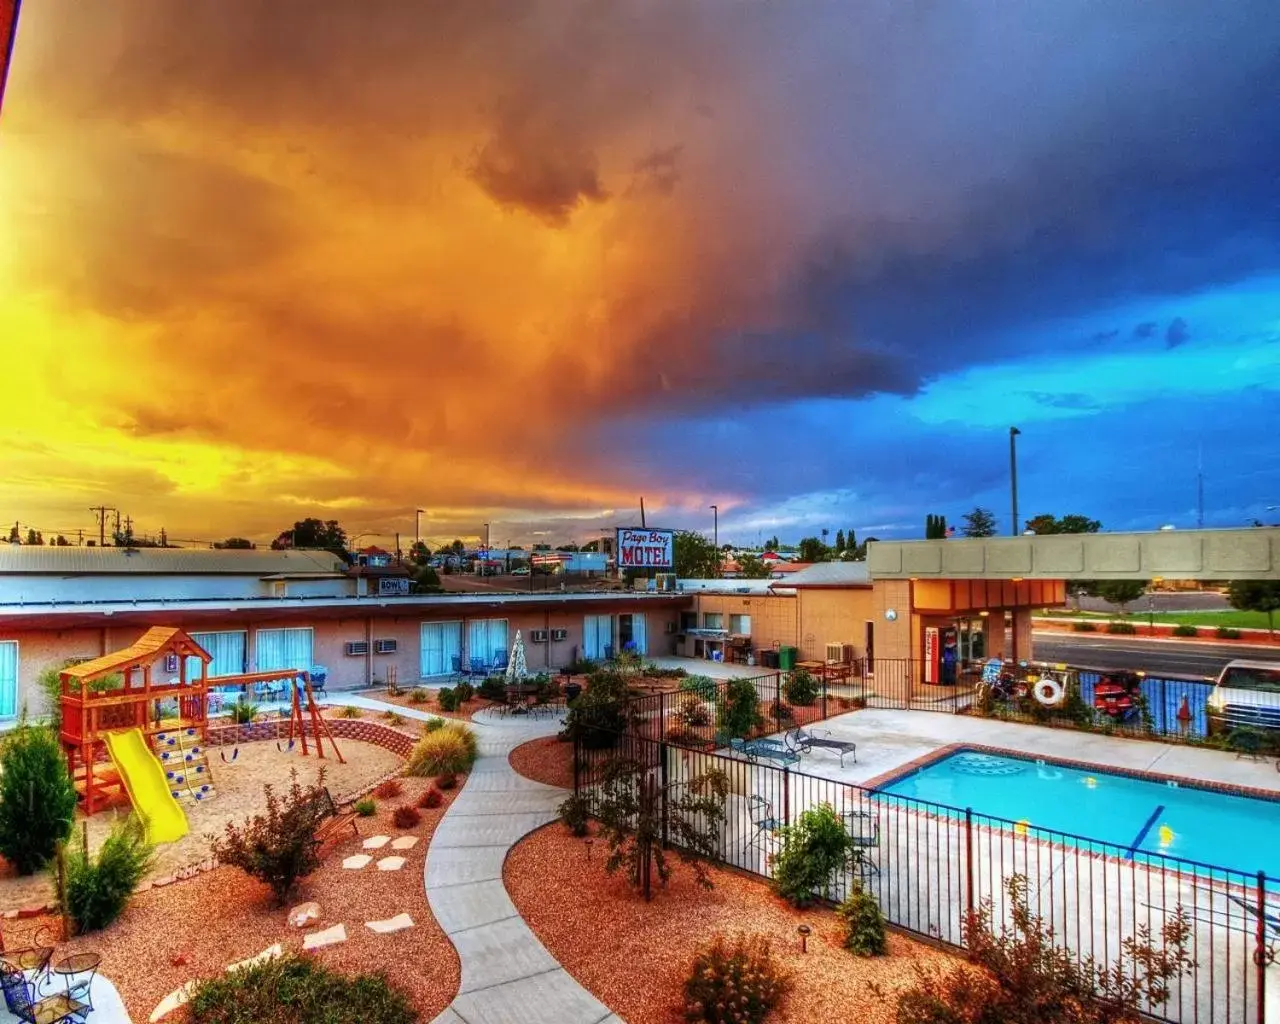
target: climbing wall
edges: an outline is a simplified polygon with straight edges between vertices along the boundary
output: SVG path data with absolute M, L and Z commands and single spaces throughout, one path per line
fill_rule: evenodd
M 164 769 L 174 798 L 181 802 L 202 802 L 216 795 L 206 747 L 200 740 L 200 729 L 192 727 L 182 727 L 157 733 L 153 741 L 156 754 Z

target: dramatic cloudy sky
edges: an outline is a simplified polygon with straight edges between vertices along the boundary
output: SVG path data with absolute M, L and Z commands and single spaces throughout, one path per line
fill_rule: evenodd
M 426 507 L 431 536 L 474 533 L 488 519 L 501 539 L 562 539 L 630 519 L 642 493 L 655 522 L 702 526 L 719 503 L 722 538 L 797 537 L 825 526 L 887 536 L 919 536 L 925 514 L 992 505 L 1007 528 L 1007 427 L 1019 425 L 1023 512 L 1088 512 L 1113 529 L 1195 524 L 1197 452 L 1203 451 L 1207 522 L 1234 526 L 1280 503 L 1280 23 L 1272 1 L 898 0 L 371 0 L 342 4 L 295 0 L 41 0 L 24 10 L 0 132 L 0 329 L 6 389 L 0 409 L 0 518 L 57 530 L 89 524 L 88 506 L 106 502 L 175 537 L 266 536 L 306 513 L 338 517 L 353 531 L 413 530 L 413 508 Z

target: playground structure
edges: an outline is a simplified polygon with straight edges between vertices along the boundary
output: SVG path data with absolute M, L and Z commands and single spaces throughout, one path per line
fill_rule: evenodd
M 289 750 L 299 741 L 303 755 L 309 752 L 306 733 L 308 716 L 317 756 L 324 758 L 322 740 L 327 738 L 338 761 L 344 760 L 325 721 L 321 718 L 307 671 L 292 668 L 208 678 L 210 655 L 181 628 L 151 627 L 131 646 L 60 671 L 62 720 L 60 739 L 84 812 L 91 815 L 118 801 L 123 792 L 131 801 L 152 842 L 170 842 L 187 834 L 187 821 L 181 805 L 204 801 L 216 795 L 207 750 L 210 687 L 245 687 L 285 680 L 290 690 Z M 198 675 L 188 679 L 189 658 L 198 659 Z M 163 682 L 153 678 L 158 665 L 166 674 Z

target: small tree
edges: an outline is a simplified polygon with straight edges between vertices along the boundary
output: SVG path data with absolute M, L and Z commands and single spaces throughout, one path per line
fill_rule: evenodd
M 835 543 L 835 548 L 837 552 L 843 552 L 845 548 L 845 537 L 842 529 L 838 529 L 836 534 Z
M 849 866 L 855 846 L 855 840 L 846 829 L 843 821 L 828 803 L 801 813 L 794 824 L 780 829 L 782 848 L 773 861 L 773 885 L 779 896 L 801 908 L 820 898 L 830 897 L 835 887 L 837 874 Z
M 319 864 L 319 844 L 314 835 L 326 816 L 329 802 L 324 786 L 324 769 L 320 768 L 314 785 L 305 788 L 299 784 L 296 771 L 291 772 L 291 787 L 282 799 L 270 784 L 264 785 L 266 809 L 238 826 L 228 821 L 222 837 L 210 837 L 213 854 L 218 863 L 239 868 L 270 887 L 279 905 L 283 905 L 299 880 L 313 872 Z
M 674 536 L 673 543 L 674 570 L 677 576 L 688 579 L 714 578 L 718 573 L 720 561 L 720 553 L 711 541 L 701 534 L 693 531 L 677 531 Z
M 962 521 L 961 534 L 966 537 L 991 537 L 997 534 L 997 522 L 995 514 L 990 510 L 979 505 L 963 516 Z
M 105 928 L 118 918 L 152 863 L 153 850 L 145 841 L 144 830 L 137 818 L 132 815 L 115 826 L 95 857 L 88 856 L 82 848 L 74 844 L 66 862 L 66 879 L 63 906 L 80 934 Z
M 1106 580 L 1104 581 L 1094 581 L 1090 584 L 1089 593 L 1120 607 L 1123 612 L 1127 612 L 1127 607 L 1129 603 L 1141 597 L 1146 591 L 1148 582 L 1139 580 Z
M 1102 526 L 1101 522 L 1079 514 L 1068 514 L 1059 518 L 1049 514 L 1040 514 L 1025 522 L 1025 529 L 1041 535 L 1092 533 L 1100 532 Z
M 820 562 L 829 560 L 830 550 L 823 540 L 817 537 L 805 537 L 799 542 L 798 557 L 801 562 Z
M 762 721 L 759 709 L 759 697 L 754 684 L 748 679 L 738 678 L 728 681 L 725 685 L 723 701 L 718 708 L 718 730 L 729 737 L 746 738 Z
M 1264 580 L 1231 581 L 1228 588 L 1228 599 L 1233 608 L 1238 610 L 1264 612 L 1267 616 L 1269 634 L 1274 636 L 1274 612 L 1280 608 L 1280 581 Z
M 698 884 L 710 889 L 712 885 L 704 862 L 717 854 L 729 783 L 724 773 L 714 768 L 692 777 L 682 791 L 670 784 L 664 793 L 655 771 L 630 758 L 617 757 L 604 763 L 595 809 L 601 832 L 611 851 L 605 866 L 610 874 L 624 867 L 631 884 L 642 891 L 646 900 L 652 899 L 651 869 L 656 867 L 660 880 L 665 883 L 670 878 L 670 865 L 663 841 L 668 839 L 681 861 L 693 868 Z M 664 809 L 667 834 L 663 835 Z
M 738 558 L 739 576 L 746 579 L 769 579 L 772 571 L 760 557 L 752 554 L 745 554 Z
M 71 833 L 76 803 L 75 789 L 56 735 L 46 726 L 28 724 L 24 719 L 6 739 L 0 754 L 0 853 L 21 875 L 30 875 L 44 866 L 53 858 L 59 843 L 65 841 Z

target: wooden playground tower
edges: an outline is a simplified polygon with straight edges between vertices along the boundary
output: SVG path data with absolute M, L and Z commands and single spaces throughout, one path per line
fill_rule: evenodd
M 123 649 L 60 671 L 62 720 L 60 740 L 85 813 L 91 815 L 117 801 L 125 787 L 107 755 L 105 733 L 138 728 L 154 749 L 158 735 L 195 731 L 202 746 L 207 742 L 211 656 L 181 628 L 151 626 L 137 642 Z M 339 762 L 344 761 L 324 720 L 320 717 L 307 671 L 296 668 L 215 677 L 218 687 L 250 686 L 258 683 L 287 681 L 291 692 L 290 747 L 296 732 L 304 754 L 308 753 L 303 704 L 304 695 L 317 755 L 323 759 L 322 736 L 328 739 Z M 188 680 L 188 657 L 199 658 L 199 675 Z M 153 680 L 156 664 L 167 661 L 165 682 Z M 176 706 L 177 714 L 162 715 L 165 702 Z M 119 676 L 110 687 L 93 684 Z

